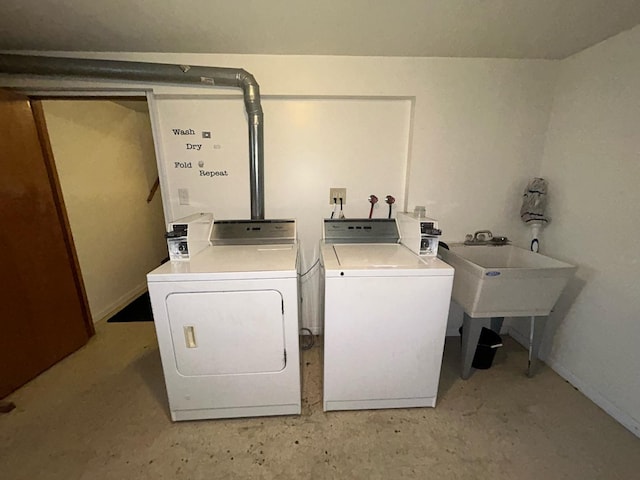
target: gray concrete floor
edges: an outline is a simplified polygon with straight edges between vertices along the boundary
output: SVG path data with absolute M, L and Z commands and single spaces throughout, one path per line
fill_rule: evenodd
M 152 323 L 102 324 L 89 344 L 7 398 L 18 405 L 10 414 L 0 415 L 0 478 L 5 479 L 209 479 L 213 478 L 348 479 L 432 478 L 437 479 L 637 479 L 640 471 L 640 441 L 543 364 L 536 378 L 525 377 L 526 351 L 507 337 L 492 369 L 476 372 L 468 382 L 458 378 L 459 338 L 447 339 L 437 408 L 322 413 L 321 399 L 321 346 L 303 354 L 303 413 L 299 416 L 170 423 L 158 350 Z

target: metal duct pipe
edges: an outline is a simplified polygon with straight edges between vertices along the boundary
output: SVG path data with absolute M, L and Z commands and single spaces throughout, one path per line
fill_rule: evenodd
M 0 54 L 0 73 L 57 76 L 67 76 L 136 81 L 187 84 L 213 87 L 217 86 L 242 88 L 248 118 L 249 136 L 250 170 L 251 220 L 264 219 L 264 163 L 263 112 L 260 100 L 259 86 L 253 75 L 243 69 L 120 61 L 34 56 L 7 54 Z

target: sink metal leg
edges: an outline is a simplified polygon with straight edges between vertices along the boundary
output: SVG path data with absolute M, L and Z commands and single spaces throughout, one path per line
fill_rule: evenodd
M 547 316 L 539 316 L 535 317 L 531 317 L 531 325 L 529 347 L 529 358 L 527 374 L 528 377 L 533 377 L 537 369 L 539 358 L 539 351 L 542 341 L 547 320 Z
M 470 377 L 472 370 L 472 364 L 483 324 L 483 319 L 473 319 L 464 312 L 463 321 L 461 363 L 461 377 L 466 380 Z
M 500 334 L 504 320 L 504 317 L 491 317 L 491 329 L 495 332 L 499 334 Z

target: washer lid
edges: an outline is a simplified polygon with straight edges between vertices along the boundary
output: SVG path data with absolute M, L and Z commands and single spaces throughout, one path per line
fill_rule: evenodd
M 188 261 L 175 261 L 167 262 L 148 274 L 146 279 L 150 282 L 167 281 L 187 281 L 228 279 L 265 278 L 284 278 L 297 277 L 297 244 L 292 245 L 245 245 L 209 246 Z
M 419 257 L 403 245 L 397 244 L 326 244 L 321 247 L 327 276 L 338 275 L 342 276 L 365 275 L 369 276 L 374 275 L 392 276 L 411 275 L 453 275 L 454 269 L 436 257 Z

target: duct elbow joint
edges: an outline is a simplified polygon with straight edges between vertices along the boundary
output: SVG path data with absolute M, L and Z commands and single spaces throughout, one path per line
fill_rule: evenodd
M 237 74 L 238 85 L 242 88 L 244 95 L 244 101 L 247 112 L 250 117 L 254 118 L 258 117 L 258 122 L 259 124 L 263 114 L 260 99 L 260 94 L 259 85 L 252 74 L 241 68 Z
M 243 69 L 238 69 L 236 76 L 239 84 L 243 89 L 247 89 L 252 86 L 258 87 L 258 83 L 253 75 L 247 71 Z

